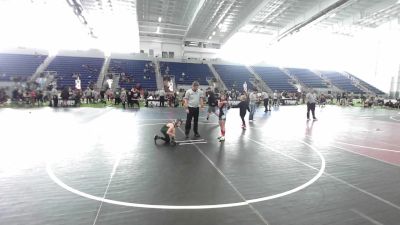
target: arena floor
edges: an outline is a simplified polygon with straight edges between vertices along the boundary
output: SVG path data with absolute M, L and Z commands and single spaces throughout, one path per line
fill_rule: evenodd
M 195 141 L 184 141 L 183 129 L 176 132 L 181 144 L 175 147 L 153 143 L 153 137 L 167 119 L 186 118 L 182 109 L 155 108 L 125 111 L 113 108 L 96 109 L 88 108 L 54 109 L 50 108 L 30 109 L 0 109 L 0 224 L 15 225 L 123 225 L 127 224 L 144 225 L 304 225 L 400 225 L 400 112 L 380 109 L 346 108 L 331 106 L 316 109 L 318 122 L 306 121 L 305 106 L 284 106 L 265 114 L 260 107 L 253 122 L 245 131 L 241 129 L 238 109 L 230 109 L 228 116 L 225 143 L 218 143 L 219 128 L 215 116 L 208 122 L 201 114 L 199 130 L 202 137 Z

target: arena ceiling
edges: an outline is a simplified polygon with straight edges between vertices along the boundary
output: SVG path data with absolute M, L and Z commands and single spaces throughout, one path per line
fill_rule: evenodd
M 136 19 L 126 18 L 132 21 L 132 26 L 138 27 L 140 37 L 179 40 L 179 41 L 192 40 L 207 41 L 217 43 L 224 43 L 234 34 L 239 31 L 248 33 L 263 34 L 278 40 L 306 28 L 311 28 L 321 30 L 327 30 L 348 35 L 355 30 L 370 28 L 375 28 L 386 22 L 396 19 L 400 21 L 400 0 L 65 0 L 69 2 L 76 2 L 82 6 L 82 14 L 86 16 L 88 25 L 96 32 L 96 27 L 101 26 L 92 15 L 98 12 L 110 12 L 134 15 Z M 122 26 L 127 30 L 131 29 L 128 22 L 123 24 L 117 24 L 113 26 Z M 44 0 L 30 0 L 34 1 L 46 1 Z
M 333 32 L 342 33 L 365 28 L 375 28 L 390 20 L 400 19 L 400 1 L 396 0 L 281 0 L 154 0 L 137 0 L 137 8 L 140 36 L 147 36 L 173 38 L 183 40 L 190 39 L 209 40 L 213 42 L 224 43 L 237 31 L 270 35 L 278 39 L 283 38 L 289 34 L 300 30 L 306 27 L 312 27 L 318 29 L 327 29 Z M 157 21 L 161 17 L 161 22 Z

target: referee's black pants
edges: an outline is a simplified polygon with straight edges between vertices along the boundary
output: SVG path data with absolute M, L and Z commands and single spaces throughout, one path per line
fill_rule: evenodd
M 312 113 L 313 119 L 316 119 L 315 114 L 315 109 L 316 103 L 307 103 L 307 119 L 311 118 L 310 117 L 310 110 Z
M 159 100 L 160 98 L 160 107 L 165 107 L 165 103 L 164 105 L 165 101 L 165 96 L 160 96 Z
M 265 99 L 263 99 L 265 110 L 264 112 L 267 112 L 268 110 L 269 99 L 267 98 Z
M 194 133 L 197 134 L 198 134 L 198 125 L 199 111 L 199 107 L 188 107 L 189 113 L 187 113 L 187 118 L 185 126 L 185 134 L 188 135 L 189 135 L 191 128 L 192 117 L 193 119 L 194 117 Z

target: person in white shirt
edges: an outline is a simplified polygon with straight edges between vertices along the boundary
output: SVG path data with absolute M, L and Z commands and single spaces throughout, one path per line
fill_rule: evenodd
M 258 99 L 257 90 L 253 90 L 253 91 L 254 92 L 250 93 L 249 98 L 250 102 L 249 103 L 250 113 L 249 117 L 249 121 L 254 121 L 253 116 L 254 118 L 254 114 L 256 110 L 256 106 Z
M 198 125 L 199 111 L 200 111 L 199 107 L 204 108 L 203 93 L 201 90 L 198 90 L 200 84 L 196 81 L 194 81 L 192 85 L 192 88 L 186 91 L 184 98 L 185 103 L 184 106 L 186 108 L 187 118 L 185 126 L 185 131 L 186 139 L 188 139 L 191 128 L 192 117 L 194 120 L 194 131 L 195 137 L 200 137 L 199 133 L 198 132 Z
M 273 103 L 274 107 L 279 105 L 278 100 L 278 94 L 276 89 L 275 92 L 273 94 Z
M 262 96 L 265 109 L 264 113 L 265 112 L 270 111 L 272 110 L 268 109 L 269 100 L 269 96 L 267 92 L 262 92 Z
M 310 120 L 310 110 L 312 113 L 313 119 L 314 121 L 318 119 L 315 116 L 315 108 L 317 99 L 316 92 L 314 91 L 311 92 L 307 93 L 306 97 L 307 109 L 307 120 Z

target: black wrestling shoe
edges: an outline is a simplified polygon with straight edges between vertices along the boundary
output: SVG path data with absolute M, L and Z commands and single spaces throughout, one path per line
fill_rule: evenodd
M 159 139 L 159 137 L 160 136 L 156 135 L 154 137 L 154 143 L 156 144 L 157 139 Z
M 173 139 L 170 143 L 171 146 L 175 146 L 179 144 L 174 140 Z

